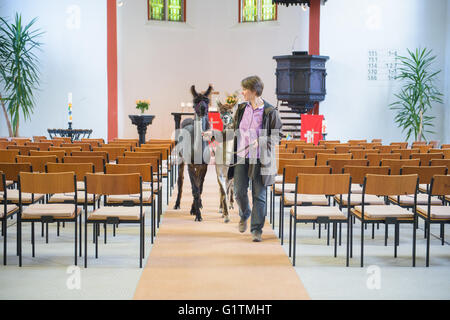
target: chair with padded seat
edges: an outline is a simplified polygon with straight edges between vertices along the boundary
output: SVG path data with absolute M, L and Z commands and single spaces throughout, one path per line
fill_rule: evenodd
M 93 228 L 95 243 L 95 257 L 98 258 L 98 226 L 105 223 L 118 225 L 121 224 L 139 224 L 140 228 L 139 241 L 139 267 L 142 268 L 142 261 L 145 255 L 144 247 L 145 245 L 145 216 L 143 206 L 142 178 L 139 173 L 121 174 L 89 174 L 85 175 L 86 194 L 96 194 L 106 196 L 124 196 L 128 195 L 133 200 L 122 201 L 121 205 L 100 207 L 89 213 L 85 203 L 85 238 L 84 244 L 85 248 L 84 263 L 86 269 L 87 267 L 88 256 L 87 247 L 88 224 L 92 224 Z M 134 201 L 134 195 L 137 195 L 137 201 Z
M 321 196 L 324 198 L 337 194 L 342 194 L 346 193 L 350 195 L 351 178 L 349 174 L 305 174 L 299 173 L 295 179 L 294 202 L 290 210 L 289 239 L 289 255 L 292 259 L 293 266 L 295 266 L 296 258 L 297 228 L 297 223 L 313 223 L 324 224 L 328 226 L 327 244 L 329 245 L 330 239 L 330 223 L 333 223 L 334 251 L 334 257 L 337 257 L 337 224 L 348 223 L 348 218 L 350 214 L 345 215 L 339 207 L 333 206 L 326 202 L 314 200 L 309 200 L 309 197 L 314 196 L 314 197 Z M 348 243 L 349 239 L 348 228 L 347 229 L 347 267 L 349 263 Z
M 446 205 L 432 205 L 432 198 L 437 196 L 442 198 L 443 204 L 450 202 L 450 197 L 446 200 L 450 192 L 450 175 L 434 175 L 431 180 L 428 196 L 428 201 L 426 205 L 418 205 L 416 208 L 417 215 L 425 221 L 425 235 L 427 239 L 426 252 L 426 267 L 429 267 L 431 233 L 430 235 L 431 224 L 439 224 L 441 227 L 441 244 L 444 245 L 444 230 L 445 224 L 450 224 L 450 206 Z
M 416 255 L 416 235 L 417 217 L 415 213 L 415 208 L 417 203 L 416 198 L 419 182 L 419 178 L 417 174 L 409 175 L 385 175 L 367 174 L 364 179 L 362 198 L 362 204 L 351 209 L 350 210 L 351 215 L 361 222 L 361 247 L 360 266 L 364 267 L 364 224 L 369 223 L 373 224 L 377 223 L 385 225 L 387 233 L 387 226 L 392 223 L 395 227 L 394 248 L 394 257 L 397 258 L 397 248 L 399 244 L 399 228 L 400 224 L 410 224 L 413 226 L 412 247 L 412 266 L 415 267 Z M 385 196 L 393 196 L 410 195 L 414 195 L 414 203 L 412 212 L 395 204 L 377 205 L 365 205 L 365 199 L 366 195 Z M 353 235 L 353 224 L 350 222 L 350 258 L 352 257 Z
M 81 212 L 82 208 L 78 206 L 77 202 L 76 183 L 76 177 L 74 172 L 52 173 L 35 173 L 21 172 L 18 177 L 19 195 L 18 235 L 19 253 L 19 266 L 22 266 L 22 223 L 31 223 L 31 231 L 32 257 L 35 257 L 35 238 L 34 225 L 36 221 L 46 225 L 46 243 L 48 243 L 48 223 L 63 222 L 74 222 L 74 264 L 77 265 L 78 235 L 78 223 L 81 223 Z M 22 193 L 41 194 L 49 195 L 59 193 L 74 193 L 74 203 L 54 204 L 49 203 L 43 204 L 31 204 L 25 207 L 22 201 Z M 81 235 L 79 241 L 81 241 Z

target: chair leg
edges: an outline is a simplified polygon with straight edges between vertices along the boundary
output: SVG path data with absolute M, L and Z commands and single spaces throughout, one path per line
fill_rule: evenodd
M 5 216 L 2 220 L 2 228 L 4 240 L 3 253 L 3 265 L 7 265 L 7 219 Z
M 48 223 L 45 223 L 45 225 L 46 231 L 45 229 L 46 233 L 45 231 L 46 235 L 46 242 L 48 245 Z
M 395 225 L 395 229 L 394 246 L 394 257 L 397 258 L 397 253 L 398 237 L 398 231 L 399 233 L 398 227 L 398 223 L 396 223 Z
M 364 229 L 364 224 L 362 221 L 361 226 L 361 261 L 360 263 L 361 269 L 364 265 L 364 259 L 363 261 L 364 255 L 364 233 L 365 227 Z
M 375 225 L 376 224 L 372 223 L 372 239 L 374 239 L 375 229 Z
M 342 223 L 339 223 L 339 245 L 340 247 L 342 243 L 341 239 L 342 241 Z
M 35 233 L 34 222 L 32 222 L 31 225 L 31 235 L 32 251 L 32 256 L 34 259 L 35 255 Z
M 60 235 L 60 222 L 57 222 L 57 237 L 61 236 Z
M 427 240 L 426 255 L 426 267 L 429 267 L 430 248 L 430 230 L 431 224 L 427 221 L 425 221 L 425 231 Z
M 107 242 L 107 225 L 108 224 L 104 223 L 104 244 L 108 243 Z
M 334 241 L 334 257 L 337 257 L 337 237 L 335 234 Z M 335 231 L 336 233 L 337 229 L 337 226 L 335 222 L 333 224 L 333 228 Z
M 79 255 L 81 258 L 82 254 L 82 215 L 80 212 L 79 219 Z
M 44 237 L 44 224 L 45 223 L 41 222 L 41 237 Z
M 99 225 L 98 223 L 94 224 L 95 226 L 95 234 L 96 232 L 95 239 L 95 258 L 98 259 L 98 243 L 99 227 L 98 229 Z
M 292 220 L 293 218 L 291 214 L 288 216 L 290 216 L 289 225 L 289 257 L 291 257 L 291 247 L 292 243 L 291 245 L 292 239 Z
M 412 261 L 413 267 L 415 267 L 416 259 L 416 226 L 416 222 L 417 224 L 416 218 L 414 218 L 413 227 L 413 244 Z
M 322 224 L 318 223 L 319 227 L 319 231 L 318 236 L 319 240 L 321 237 L 321 225 Z
M 281 245 L 285 244 L 284 243 L 284 203 L 282 203 L 281 206 L 282 210 L 280 212 L 280 229 Z
M 440 231 L 441 241 L 441 245 L 444 246 L 445 231 L 444 227 L 445 229 L 445 225 L 446 224 L 442 223 L 440 225 Z
M 17 225 L 17 231 L 18 247 L 19 263 L 19 267 L 22 267 L 22 223 L 20 218 L 18 218 Z
M 87 232 L 88 228 L 87 227 L 88 223 L 87 218 L 87 214 L 85 211 L 84 231 L 85 229 L 84 238 L 84 267 L 87 268 Z
M 295 218 L 294 222 L 293 239 L 293 266 L 295 266 L 296 256 L 296 230 L 297 222 Z
M 74 222 L 75 222 L 74 233 L 75 240 L 74 251 L 74 265 L 77 266 L 77 262 L 78 254 L 77 249 L 78 251 L 78 217 L 75 217 Z
M 347 222 L 347 229 L 346 246 L 346 267 L 349 267 L 349 262 L 350 244 L 350 230 L 351 222 L 350 224 L 351 219 L 351 215 L 349 215 Z
M 329 223 L 325 224 L 325 227 L 328 226 L 327 229 L 327 246 L 329 246 L 330 242 L 330 230 Z
M 385 223 L 385 246 L 387 246 L 388 232 L 388 225 L 389 224 Z

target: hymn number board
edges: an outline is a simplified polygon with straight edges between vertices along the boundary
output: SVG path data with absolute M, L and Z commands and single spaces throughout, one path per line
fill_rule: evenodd
M 366 78 L 370 81 L 388 81 L 395 80 L 397 73 L 397 50 L 390 49 L 386 49 L 378 50 L 368 50 L 368 78 Z

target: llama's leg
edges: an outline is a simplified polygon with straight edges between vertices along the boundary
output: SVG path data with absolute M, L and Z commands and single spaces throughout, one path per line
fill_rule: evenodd
M 216 176 L 219 187 L 220 196 L 219 207 L 219 214 L 222 214 L 223 212 L 223 197 L 224 195 L 222 191 L 221 182 L 221 173 L 220 168 L 218 164 L 215 165 L 216 172 Z M 223 218 L 223 215 L 222 216 Z
M 233 179 L 229 179 L 227 182 L 227 195 L 229 195 L 229 209 L 234 209 L 234 188 L 232 187 L 233 185 Z
M 177 180 L 178 192 L 176 202 L 174 207 L 175 211 L 176 209 L 180 209 L 180 203 L 182 195 L 182 191 L 184 176 L 184 169 L 185 165 L 184 161 L 181 161 L 180 165 L 179 163 L 178 174 L 178 182 Z
M 217 169 L 216 170 L 217 172 L 221 195 L 221 206 L 223 209 L 223 213 L 222 217 L 224 218 L 224 222 L 227 223 L 231 220 L 229 220 L 228 202 L 227 191 L 227 187 L 226 174 L 223 173 L 226 172 L 226 168 L 222 165 L 218 165 Z
M 197 175 L 198 177 L 198 172 L 197 165 L 192 164 L 188 164 L 188 172 L 191 184 L 192 190 L 193 202 L 192 202 L 190 214 L 192 215 L 196 215 L 199 207 L 199 200 L 200 194 L 198 185 L 198 180 Z
M 202 195 L 204 181 L 207 171 L 208 166 L 207 164 L 203 164 L 198 166 L 197 175 L 198 181 L 197 179 L 198 185 L 198 199 L 197 197 L 198 205 L 196 215 L 196 221 L 201 221 L 203 220 L 201 215 L 200 208 L 202 208 L 201 193 Z

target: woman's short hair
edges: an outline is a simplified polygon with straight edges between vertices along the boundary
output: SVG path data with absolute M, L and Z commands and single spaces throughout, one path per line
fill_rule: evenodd
M 247 89 L 252 91 L 255 92 L 258 97 L 260 97 L 262 94 L 264 87 L 264 85 L 260 78 L 257 76 L 251 76 L 242 80 L 241 84 L 244 89 Z

